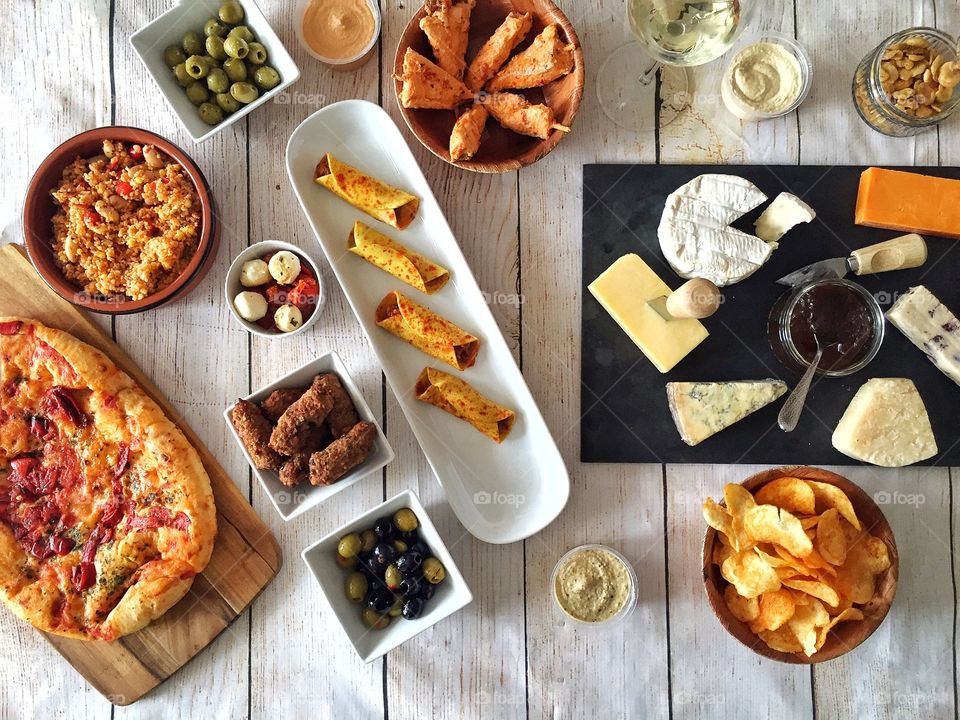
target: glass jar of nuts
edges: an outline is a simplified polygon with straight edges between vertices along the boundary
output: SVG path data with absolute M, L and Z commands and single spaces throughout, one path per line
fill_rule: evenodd
M 957 41 L 949 35 L 933 28 L 917 27 L 897 33 L 887 39 L 865 57 L 857 68 L 853 83 L 853 98 L 859 114 L 867 124 L 882 133 L 893 136 L 907 136 L 914 135 L 943 121 L 960 106 L 960 64 Z

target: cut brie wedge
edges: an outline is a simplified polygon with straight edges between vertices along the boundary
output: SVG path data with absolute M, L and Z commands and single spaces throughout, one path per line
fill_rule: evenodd
M 755 223 L 757 236 L 776 248 L 778 242 L 786 233 L 799 224 L 812 222 L 816 217 L 816 212 L 806 203 L 794 195 L 784 192 L 779 195 L 765 210 Z
M 750 182 L 737 176 L 717 174 L 700 175 L 679 188 L 668 196 L 658 230 L 660 245 L 665 258 L 677 274 L 685 278 L 705 278 L 720 286 L 730 285 L 751 275 L 769 258 L 775 246 L 759 238 L 731 227 L 730 224 L 766 201 L 767 196 Z
M 840 421 L 832 437 L 833 446 L 843 454 L 860 461 L 886 467 L 901 467 L 925 460 L 937 454 L 938 449 L 925 406 L 913 381 L 902 378 L 875 378 L 867 381 L 857 392 Z
M 786 383 L 778 380 L 769 379 L 756 381 L 711 382 L 673 382 L 666 385 L 667 397 L 672 416 L 683 441 L 690 446 L 696 445 L 773 402 L 787 392 Z

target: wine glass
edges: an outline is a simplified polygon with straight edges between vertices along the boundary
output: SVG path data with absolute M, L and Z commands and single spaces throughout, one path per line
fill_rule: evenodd
M 690 104 L 688 67 L 706 64 L 720 57 L 736 42 L 760 0 L 627 0 L 627 15 L 631 29 L 638 41 L 630 42 L 613 51 L 601 67 L 597 82 L 598 97 L 605 114 L 620 127 L 648 133 L 671 122 Z

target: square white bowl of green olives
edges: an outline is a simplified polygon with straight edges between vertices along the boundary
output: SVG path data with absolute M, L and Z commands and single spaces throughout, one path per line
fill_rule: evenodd
M 471 591 L 418 498 L 412 490 L 405 490 L 331 533 L 301 552 L 302 557 L 351 643 L 362 660 L 368 664 L 468 605 L 473 599 Z M 428 554 L 413 571 L 405 574 L 415 578 L 411 583 L 420 583 L 422 587 L 411 592 L 408 597 L 398 590 L 391 592 L 396 602 L 392 607 L 398 615 L 373 611 L 368 602 L 371 593 L 382 588 L 372 580 L 372 573 L 365 570 L 362 574 L 367 580 L 367 587 L 358 589 L 352 577 L 356 572 L 339 553 L 341 542 L 355 534 L 361 537 L 362 549 L 368 544 L 363 532 L 376 529 L 376 543 L 372 549 L 362 551 L 374 557 L 378 544 L 385 542 L 394 548 L 394 541 L 411 537 L 396 526 L 410 527 L 411 515 L 416 521 L 415 534 L 428 547 Z M 412 618 L 404 617 L 405 605 L 410 599 L 417 600 L 427 594 L 422 591 L 426 589 L 431 597 L 420 603 L 414 603 Z M 384 535 L 381 524 L 386 518 L 393 527 L 393 532 Z M 405 553 L 398 553 L 393 567 Z
M 192 0 L 180 3 L 133 34 L 130 39 L 132 47 L 156 82 L 170 106 L 194 141 L 200 143 L 278 95 L 299 78 L 299 69 L 254 0 Z

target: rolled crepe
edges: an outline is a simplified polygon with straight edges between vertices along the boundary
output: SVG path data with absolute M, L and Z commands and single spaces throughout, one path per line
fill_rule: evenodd
M 329 153 L 325 153 L 316 167 L 315 174 L 315 181 L 370 216 L 396 228 L 403 229 L 413 221 L 419 208 L 420 200 L 416 196 L 384 183 L 337 159 Z
M 449 279 L 449 272 L 425 257 L 405 247 L 357 220 L 348 238 L 347 250 L 365 259 L 377 267 L 426 294 L 433 294 L 442 288 Z
M 375 319 L 378 325 L 427 354 L 450 365 L 459 370 L 464 370 L 474 365 L 480 346 L 480 340 L 429 309 L 414 302 L 394 290 L 382 300 L 376 311 Z
M 426 402 L 470 423 L 481 432 L 500 444 L 511 431 L 515 420 L 515 413 L 511 410 L 495 403 L 482 395 L 469 384 L 451 375 L 427 366 L 421 373 L 414 388 L 417 399 Z

